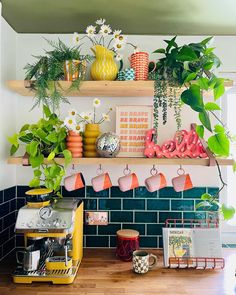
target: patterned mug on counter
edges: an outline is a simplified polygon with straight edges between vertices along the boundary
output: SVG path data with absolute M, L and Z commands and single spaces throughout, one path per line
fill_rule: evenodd
M 148 252 L 141 250 L 137 250 L 133 252 L 133 257 L 132 261 L 133 265 L 133 270 L 135 273 L 142 274 L 146 273 L 151 269 L 157 265 L 157 256 L 153 254 L 149 254 Z M 152 257 L 153 261 L 151 264 L 150 261 Z

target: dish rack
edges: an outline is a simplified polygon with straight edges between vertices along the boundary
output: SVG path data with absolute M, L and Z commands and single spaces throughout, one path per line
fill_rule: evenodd
M 184 268 L 207 269 L 223 269 L 225 265 L 225 261 L 224 258 L 212 257 L 190 257 L 186 258 L 178 257 L 170 257 L 169 260 L 169 268 Z M 174 228 L 186 228 L 184 227 L 191 228 L 218 228 L 219 226 L 219 220 L 217 219 L 167 219 L 165 223 L 165 227 Z

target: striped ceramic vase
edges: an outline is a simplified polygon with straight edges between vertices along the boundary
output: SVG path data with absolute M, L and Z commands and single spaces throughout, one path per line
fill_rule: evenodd
M 94 80 L 109 80 L 111 81 L 116 79 L 118 72 L 118 67 L 114 59 L 114 52 L 100 45 L 96 45 L 91 49 L 94 53 L 96 58 L 92 65 L 90 70 L 91 78 Z

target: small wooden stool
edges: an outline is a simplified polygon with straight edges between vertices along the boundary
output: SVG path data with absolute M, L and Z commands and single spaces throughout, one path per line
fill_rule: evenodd
M 117 243 L 116 254 L 121 260 L 126 261 L 131 261 L 132 259 L 132 255 L 135 250 L 139 249 L 139 232 L 135 230 L 129 229 L 125 229 L 117 231 Z

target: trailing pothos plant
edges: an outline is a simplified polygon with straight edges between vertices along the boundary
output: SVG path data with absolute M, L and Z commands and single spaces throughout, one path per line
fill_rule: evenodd
M 164 55 L 156 63 L 154 90 L 154 126 L 157 130 L 159 122 L 159 108 L 162 107 L 163 124 L 167 123 L 167 107 L 174 107 L 174 114 L 177 125 L 177 129 L 181 129 L 181 106 L 184 104 L 188 105 L 193 111 L 197 112 L 201 124 L 196 126 L 196 130 L 199 136 L 203 139 L 205 130 L 209 131 L 211 135 L 207 138 L 208 147 L 215 156 L 220 157 L 228 157 L 230 153 L 230 143 L 233 139 L 227 127 L 220 119 L 217 114 L 221 109 L 217 101 L 224 93 L 225 89 L 224 85 L 225 79 L 216 76 L 214 70 L 220 66 L 221 62 L 214 52 L 214 47 L 207 47 L 212 37 L 207 38 L 197 43 L 192 43 L 180 46 L 176 42 L 176 36 L 170 40 L 165 40 L 166 48 L 161 48 L 154 51 L 154 53 L 158 53 Z M 218 198 L 220 192 L 227 184 L 223 181 L 218 163 L 217 165 L 222 186 L 218 192 L 213 196 L 205 193 L 202 197 L 202 201 L 198 206 L 205 206 L 217 205 L 222 213 L 225 219 L 231 218 L 235 214 L 235 209 L 219 203 Z M 204 91 L 213 91 L 213 101 L 209 102 L 204 102 Z M 218 122 L 213 127 L 212 118 Z
M 62 122 L 55 113 L 52 113 L 48 107 L 44 105 L 43 108 L 44 118 L 42 118 L 35 124 L 25 124 L 19 132 L 8 138 L 9 142 L 12 144 L 10 154 L 13 155 L 17 152 L 21 143 L 25 144 L 25 151 L 29 157 L 29 162 L 32 167 L 34 175 L 33 179 L 30 181 L 29 186 L 33 188 L 37 188 L 41 186 L 54 190 L 54 195 L 61 197 L 60 188 L 61 182 L 65 172 L 66 167 L 71 161 L 72 157 L 70 151 L 66 149 L 66 139 L 67 131 Z M 65 157 L 65 167 L 56 162 L 55 157 Z M 48 159 L 48 163 L 45 163 L 44 158 Z

